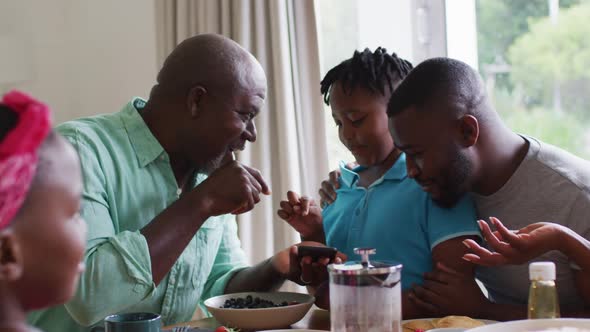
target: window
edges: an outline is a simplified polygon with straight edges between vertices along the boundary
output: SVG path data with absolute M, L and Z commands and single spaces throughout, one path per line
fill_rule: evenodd
M 480 71 L 494 104 L 507 124 L 517 132 L 533 136 L 585 158 L 590 158 L 590 56 L 590 0 L 410 0 L 318 0 L 317 7 L 322 75 L 343 60 L 349 58 L 355 49 L 383 47 L 416 64 L 424 59 L 437 56 L 447 56 L 462 60 Z M 339 160 L 352 161 L 353 157 L 340 142 L 329 107 L 325 107 L 328 144 L 331 169 L 337 168 Z
M 317 7 L 322 77 L 327 71 L 346 59 L 350 58 L 355 50 L 362 50 L 367 47 L 373 50 L 380 46 L 385 48 L 390 52 L 396 52 L 399 56 L 412 61 L 413 57 L 413 37 L 411 19 L 409 14 L 412 10 L 412 0 L 320 0 L 315 2 Z M 355 161 L 350 153 L 341 143 L 338 137 L 338 132 L 331 115 L 330 106 L 325 106 L 326 127 L 330 165 L 330 169 L 336 169 L 340 160 L 348 161 Z
M 554 144 L 582 157 L 590 159 L 590 40 L 590 0 L 532 0 L 524 1 L 502 0 L 476 0 L 478 58 L 479 68 L 495 106 L 509 126 L 516 131 L 536 137 L 548 143 Z

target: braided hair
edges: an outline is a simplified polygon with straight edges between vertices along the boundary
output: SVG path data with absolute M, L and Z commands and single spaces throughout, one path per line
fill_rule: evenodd
M 362 52 L 355 51 L 352 58 L 346 60 L 330 70 L 328 72 L 320 83 L 324 101 L 328 106 L 330 98 L 330 91 L 332 87 L 336 82 L 340 82 L 344 92 L 350 95 L 355 87 L 359 86 L 373 93 L 379 93 L 386 96 L 386 89 L 391 94 L 396 87 L 408 74 L 413 67 L 409 61 L 399 58 L 395 53 L 389 54 L 385 48 L 379 47 L 373 52 L 367 48 Z

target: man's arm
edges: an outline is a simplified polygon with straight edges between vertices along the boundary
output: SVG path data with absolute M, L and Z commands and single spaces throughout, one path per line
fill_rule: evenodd
M 452 315 L 463 315 L 478 318 L 497 320 L 508 320 L 525 319 L 527 311 L 526 306 L 498 304 L 493 303 L 487 299 L 473 277 L 463 275 L 447 267 L 438 262 L 436 271 L 426 274 L 426 280 L 423 287 L 416 287 L 410 295 L 410 299 L 432 315 L 439 316 Z
M 411 305 L 411 310 L 404 310 L 404 319 L 422 317 L 429 317 L 433 315 L 454 314 L 465 313 L 474 308 L 475 303 L 459 303 L 447 302 L 448 294 L 455 294 L 465 292 L 465 282 L 458 282 L 459 278 L 476 286 L 473 290 L 474 294 L 480 291 L 474 280 L 474 265 L 462 259 L 467 249 L 462 242 L 467 239 L 475 239 L 475 236 L 460 236 L 442 242 L 434 247 L 432 255 L 434 270 L 425 274 L 425 280 L 423 285 L 415 286 L 408 294 L 408 298 L 407 305 Z M 480 300 L 486 299 L 485 298 L 476 298 Z
M 477 240 L 480 238 L 473 236 L 459 236 L 440 243 L 434 247 L 432 253 L 434 267 L 438 263 L 440 263 L 467 277 L 474 277 L 474 264 L 473 264 L 462 259 L 463 255 L 467 253 L 468 249 L 462 242 L 468 239 Z
M 567 229 L 564 233 L 563 237 L 561 241 L 562 245 L 561 251 L 578 266 L 575 269 L 575 281 L 578 292 L 584 300 L 585 304 L 585 308 L 562 308 L 562 316 L 567 317 L 590 317 L 590 242 L 575 232 L 569 229 Z
M 490 221 L 496 227 L 496 231 L 492 231 L 489 225 L 483 221 L 478 221 L 483 235 L 492 252 L 471 240 L 466 240 L 465 245 L 469 247 L 471 252 L 464 255 L 464 259 L 468 260 L 476 264 L 487 266 L 497 266 L 511 264 L 523 264 L 551 250 L 559 250 L 583 270 L 590 271 L 590 242 L 572 230 L 562 225 L 554 223 L 542 222 L 531 224 L 515 232 L 507 229 L 498 218 L 491 217 Z
M 198 198 L 200 193 L 197 189 L 193 194 L 194 199 L 184 197 L 175 202 L 156 217 L 140 231 L 145 238 L 149 252 L 153 283 L 158 285 L 170 270 L 191 240 L 202 225 L 209 217 L 203 204 L 204 200 Z
M 66 305 L 66 309 L 79 324 L 88 326 L 98 322 L 110 313 L 124 310 L 142 301 L 153 293 L 157 284 L 161 281 L 171 268 L 195 233 L 209 216 L 233 211 L 243 207 L 250 208 L 260 199 L 253 197 L 254 193 L 267 191 L 266 185 L 261 184 L 255 175 L 237 163 L 232 162 L 216 172 L 217 176 L 212 176 L 162 212 L 140 231 L 116 232 L 109 205 L 105 177 L 96 153 L 90 148 L 82 144 L 74 137 L 68 137 L 79 153 L 84 176 L 84 190 L 81 214 L 88 224 L 88 244 L 85 258 L 86 270 L 80 279 L 78 290 L 73 300 Z
M 224 293 L 230 293 L 256 290 L 257 291 L 272 291 L 277 289 L 282 285 L 285 280 L 290 280 L 298 284 L 314 288 L 328 280 L 328 275 L 326 267 L 330 262 L 330 258 L 321 258 L 316 262 L 312 262 L 312 257 L 299 257 L 297 246 L 324 246 L 322 243 L 309 241 L 305 241 L 279 252 L 272 257 L 254 266 L 240 270 L 228 283 Z M 339 252 L 333 262 L 341 263 L 343 256 Z
M 432 252 L 433 266 L 437 266 L 437 263 L 441 263 L 453 269 L 462 275 L 467 278 L 473 278 L 474 272 L 473 264 L 467 262 L 461 259 L 467 248 L 462 243 L 463 240 L 476 237 L 465 236 L 450 239 L 435 246 Z M 432 316 L 434 310 L 438 310 L 435 305 L 429 304 L 422 301 L 413 294 L 414 291 L 421 292 L 425 289 L 421 286 L 417 286 L 413 289 L 403 293 L 402 296 L 403 305 L 402 306 L 404 319 L 419 318 L 428 317 Z M 424 286 L 429 285 L 432 287 L 432 283 L 426 279 Z M 455 290 L 459 292 L 462 290 Z
M 583 269 L 576 271 L 576 285 L 586 303 L 590 303 L 590 276 L 587 269 L 590 262 L 588 241 L 568 228 L 561 225 L 549 223 L 542 223 L 532 224 L 514 234 L 504 227 L 499 220 L 493 218 L 492 222 L 496 225 L 497 231 L 493 233 L 486 223 L 480 222 L 484 236 L 490 246 L 498 251 L 491 252 L 480 246 L 475 241 L 469 240 L 465 241 L 472 253 L 464 255 L 465 258 L 482 265 L 489 265 L 518 264 L 529 260 L 549 250 L 560 250 Z M 487 301 L 478 301 L 477 307 L 481 308 L 479 317 L 502 321 L 506 320 L 525 319 L 527 315 L 527 307 L 523 305 L 497 304 Z M 590 310 L 583 308 L 562 308 L 562 317 L 590 317 Z M 469 292 L 462 294 L 465 302 L 474 296 L 468 296 Z
M 464 241 L 471 251 L 463 257 L 477 264 L 489 266 L 494 266 L 510 264 L 523 264 L 540 255 L 552 250 L 559 250 L 578 266 L 575 270 L 575 281 L 577 289 L 587 305 L 590 304 L 590 242 L 572 230 L 562 225 L 553 223 L 537 223 L 531 224 L 519 230 L 515 233 L 509 230 L 497 218 L 490 218 L 496 229 L 493 233 L 487 222 L 479 221 L 482 232 L 488 244 L 494 251 L 482 247 L 473 241 Z M 569 317 L 589 317 L 590 313 L 580 308 L 562 308 L 562 315 Z M 509 313 L 511 309 L 505 310 L 500 307 L 493 307 L 490 311 L 491 315 L 510 318 Z
M 590 242 L 580 235 L 570 229 L 560 225 L 561 227 L 561 232 L 559 242 L 561 246 L 559 250 L 563 253 L 580 268 L 580 272 L 587 275 L 590 274 Z M 590 297 L 586 298 L 590 300 Z M 589 276 L 588 280 L 590 280 Z
M 152 273 L 154 281 L 157 285 L 164 278 L 192 238 L 207 218 L 237 211 L 241 213 L 251 210 L 260 200 L 259 193 L 270 194 L 269 188 L 258 171 L 242 165 L 234 161 L 231 161 L 214 172 L 201 184 L 165 210 L 140 231 L 146 239 L 152 264 Z
M 273 263 L 273 258 L 269 258 L 254 266 L 243 269 L 236 273 L 234 277 L 229 281 L 225 290 L 225 294 L 249 291 L 275 291 L 279 289 L 285 281 L 287 276 L 280 273 Z

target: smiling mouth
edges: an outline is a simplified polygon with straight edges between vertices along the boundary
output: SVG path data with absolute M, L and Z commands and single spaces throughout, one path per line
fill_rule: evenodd
M 419 180 L 415 181 L 420 185 L 423 191 L 430 193 L 433 191 L 435 183 L 431 181 L 417 181 Z
M 243 151 L 245 148 L 245 144 L 242 145 L 233 147 L 230 147 L 230 152 Z

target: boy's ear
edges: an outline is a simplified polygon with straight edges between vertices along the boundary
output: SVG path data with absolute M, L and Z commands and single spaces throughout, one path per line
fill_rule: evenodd
M 0 231 L 0 282 L 8 282 L 17 280 L 23 275 L 23 261 L 21 249 L 13 230 L 7 230 Z

